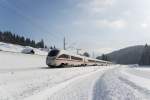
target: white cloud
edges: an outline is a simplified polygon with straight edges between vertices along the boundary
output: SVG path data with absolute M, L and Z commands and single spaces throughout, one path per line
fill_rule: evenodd
M 106 54 L 111 52 L 115 50 L 112 48 L 99 48 L 95 50 L 97 51 L 96 52 L 100 54 Z
M 101 29 L 105 28 L 115 30 L 119 30 L 124 29 L 128 26 L 128 22 L 126 20 L 122 19 L 109 20 L 107 19 L 96 19 L 98 20 L 94 19 L 90 19 L 90 20 L 85 19 L 83 20 L 77 20 L 73 22 L 73 25 L 80 27 L 84 28 L 83 27 L 89 28 L 90 26 L 90 28 L 93 27 L 95 29 L 100 29 L 101 27 Z
M 127 22 L 125 20 L 121 19 L 116 19 L 118 20 L 111 20 L 113 21 L 105 20 L 98 20 L 95 22 L 98 28 L 99 27 L 106 27 L 114 29 L 122 29 L 126 27 L 127 26 Z
M 131 1 L 129 0 L 122 1 L 116 0 L 80 0 L 81 4 L 80 2 L 79 7 L 84 9 L 83 10 L 79 9 L 76 9 L 81 13 L 81 17 L 74 22 L 74 25 L 78 27 L 76 28 L 82 32 L 80 33 L 86 33 L 88 38 L 88 34 L 92 33 L 95 34 L 89 37 L 93 37 L 92 39 L 85 39 L 91 42 L 93 38 L 94 41 L 94 37 L 95 35 L 95 39 L 97 38 L 98 43 L 99 41 L 99 45 L 97 46 L 95 43 L 89 44 L 89 50 L 91 46 L 91 48 L 98 47 L 98 48 L 98 50 L 95 48 L 98 52 L 103 53 L 111 51 L 111 49 L 109 48 L 105 48 L 106 45 L 101 44 L 100 45 L 101 42 L 105 44 L 106 44 L 109 40 L 110 44 L 107 44 L 108 47 L 111 46 L 115 48 L 119 47 L 123 45 L 125 46 L 130 44 L 134 44 L 143 43 L 143 41 L 146 41 L 150 39 L 150 34 L 149 36 L 150 28 L 149 30 L 150 24 L 150 14 L 143 4 L 141 9 L 139 6 L 141 7 L 141 3 L 139 3 L 138 4 L 139 0 L 136 3 L 136 0 Z M 113 41 L 113 45 L 112 45 L 111 44 L 112 40 L 116 40 L 116 42 Z M 82 47 L 86 47 L 86 43 L 85 45 L 82 45 Z M 103 47 L 101 48 L 99 50 L 99 47 Z M 135 37 L 136 35 L 136 38 L 132 38 Z M 144 0 L 146 2 L 148 1 Z M 140 2 L 144 2 L 142 1 L 140 1 Z
M 141 27 L 145 29 L 146 27 L 147 29 L 148 25 L 147 23 L 143 23 L 142 22 Z
M 84 0 L 84 1 L 79 3 L 77 6 L 78 7 L 82 8 L 90 13 L 98 13 L 109 7 L 110 7 L 115 4 L 115 0 Z
M 121 29 L 125 28 L 127 26 L 127 22 L 124 20 L 115 20 L 109 23 L 110 25 L 110 27 L 114 28 Z
M 129 17 L 132 15 L 132 11 L 127 10 L 121 13 L 123 14 L 121 15 Z

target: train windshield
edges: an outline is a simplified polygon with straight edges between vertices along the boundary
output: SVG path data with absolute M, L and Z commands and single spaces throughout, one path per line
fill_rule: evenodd
M 59 50 L 55 49 L 56 50 L 51 50 L 48 55 L 48 56 L 52 57 L 57 55 L 59 52 Z

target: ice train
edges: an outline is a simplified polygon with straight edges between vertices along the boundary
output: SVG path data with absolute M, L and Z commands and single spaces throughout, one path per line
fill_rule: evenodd
M 106 65 L 104 66 L 111 64 L 111 62 L 100 60 L 87 57 L 86 57 L 79 55 L 72 54 L 64 50 L 63 50 L 54 49 L 50 51 L 47 56 L 46 60 L 46 64 L 50 67 L 59 67 L 74 66 L 90 66 L 99 65 L 101 66 Z

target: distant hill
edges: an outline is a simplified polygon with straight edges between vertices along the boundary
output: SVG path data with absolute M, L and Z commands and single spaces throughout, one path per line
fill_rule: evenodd
M 107 55 L 111 60 L 112 61 L 119 64 L 138 64 L 139 61 L 141 57 L 142 53 L 144 49 L 144 46 L 142 45 L 138 45 L 136 46 L 129 47 L 122 49 L 121 49 L 117 51 L 115 51 L 111 53 L 107 54 Z

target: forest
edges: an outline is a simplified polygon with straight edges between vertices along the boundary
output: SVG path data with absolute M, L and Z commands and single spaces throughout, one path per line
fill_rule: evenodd
M 24 46 L 30 46 L 36 48 L 46 48 L 48 47 L 44 44 L 44 40 L 42 39 L 38 42 L 36 42 L 36 41 L 29 38 L 27 38 L 23 36 L 17 35 L 9 31 L 3 31 L 5 32 L 0 31 L 0 42 L 2 42 L 16 44 Z

